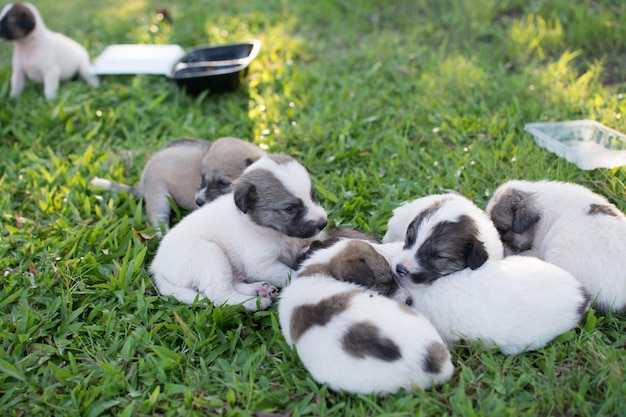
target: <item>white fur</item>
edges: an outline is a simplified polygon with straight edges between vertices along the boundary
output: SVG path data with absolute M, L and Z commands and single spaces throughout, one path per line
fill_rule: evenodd
M 336 280 L 322 274 L 295 279 L 282 293 L 279 304 L 279 317 L 282 331 L 288 343 L 294 346 L 304 365 L 316 381 L 329 384 L 332 390 L 356 393 L 391 393 L 403 388 L 409 389 L 416 386 L 425 389 L 449 381 L 454 371 L 449 352 L 439 345 L 446 356 L 438 373 L 429 373 L 423 370 L 428 347 L 433 343 L 443 343 L 433 326 L 422 316 L 414 313 L 405 306 L 355 284 Z M 356 357 L 345 350 L 342 340 L 352 326 L 364 322 L 374 325 L 380 330 L 380 336 L 390 339 L 400 349 L 401 357 L 393 361 L 383 360 L 373 356 Z M 326 298 L 350 291 L 358 292 L 351 298 L 349 307 L 324 325 L 314 325 L 302 334 L 297 342 L 293 340 L 290 329 L 294 310 L 306 304 L 315 304 Z
M 501 260 L 489 260 L 477 270 L 465 269 L 441 278 L 429 285 L 404 283 L 411 293 L 414 308 L 426 316 L 450 346 L 462 339 L 473 341 L 480 340 L 487 346 L 498 346 L 504 355 L 514 354 L 543 347 L 554 338 L 576 326 L 588 303 L 583 287 L 571 274 L 551 264 L 532 257 L 511 256 Z
M 485 214 L 463 198 L 446 199 L 441 206 L 421 223 L 415 241 L 398 255 L 393 264 L 393 270 L 399 272 L 401 284 L 411 292 L 414 308 L 428 318 L 448 344 L 452 345 L 462 339 L 482 341 L 486 346 L 497 346 L 505 354 L 513 354 L 542 347 L 555 337 L 576 326 L 588 305 L 588 296 L 581 284 L 567 271 L 533 257 L 502 257 L 502 248 L 496 228 L 489 220 L 485 221 Z M 438 239 L 454 239 L 455 236 L 439 236 L 432 233 L 440 223 L 459 219 L 462 214 L 468 216 L 478 228 L 474 233 L 489 240 L 483 242 L 489 255 L 480 266 L 474 269 L 466 267 L 423 283 L 414 282 L 424 278 L 424 273 L 429 274 L 424 263 L 439 262 L 438 254 L 429 252 L 447 245 L 437 245 Z M 462 251 L 443 255 L 457 258 L 461 257 Z M 419 250 L 428 241 L 428 252 Z
M 299 253 L 309 245 L 310 240 L 290 237 L 271 228 L 258 225 L 237 207 L 232 194 L 226 194 L 194 211 L 180 221 L 161 241 L 156 255 L 150 267 L 155 283 L 162 295 L 171 295 L 184 303 L 192 303 L 197 296 L 206 297 L 215 304 L 243 304 L 248 310 L 266 309 L 276 295 L 275 288 L 268 285 L 283 287 L 295 271 L 289 265 L 294 264 Z M 273 163 L 258 164 L 263 158 L 247 168 L 245 172 L 261 167 L 273 172 L 288 165 L 294 175 L 284 181 L 303 181 L 299 171 L 307 170 L 297 162 L 280 165 Z M 302 184 L 297 196 L 303 198 L 310 192 L 311 180 L 307 175 L 306 183 Z M 319 218 L 325 219 L 326 214 L 319 204 L 311 202 L 307 208 L 319 213 Z M 257 307 L 257 294 L 262 296 Z
M 494 203 L 505 190 L 512 188 L 532 193 L 533 204 L 541 217 L 537 224 L 531 250 L 522 254 L 536 256 L 570 272 L 585 286 L 596 306 L 603 310 L 626 311 L 626 217 L 605 198 L 580 185 L 553 181 L 510 181 L 498 187 L 487 207 L 488 213 L 492 210 Z M 590 204 L 612 206 L 617 216 L 599 214 L 588 215 Z
M 24 38 L 13 40 L 14 44 L 13 58 L 12 62 L 13 70 L 11 81 L 10 97 L 17 97 L 23 89 L 27 77 L 35 82 L 44 84 L 44 94 L 47 99 L 55 98 L 60 81 L 70 79 L 78 73 L 83 79 L 93 86 L 98 86 L 99 82 L 97 77 L 92 74 L 88 52 L 84 47 L 77 42 L 62 34 L 49 30 L 45 25 L 37 9 L 31 3 L 23 3 L 34 13 L 36 25 L 33 31 Z M 2 12 L 4 18 L 15 4 L 11 3 L 5 6 Z

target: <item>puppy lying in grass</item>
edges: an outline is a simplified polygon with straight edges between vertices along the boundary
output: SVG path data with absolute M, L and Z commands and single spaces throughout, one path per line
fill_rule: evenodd
M 132 193 L 136 198 L 144 198 L 149 223 L 160 233 L 160 224 L 167 231 L 169 227 L 171 208 L 169 198 L 173 199 L 178 206 L 185 209 L 192 210 L 224 194 L 231 192 L 231 183 L 241 175 L 246 168 L 265 154 L 260 148 L 253 144 L 237 138 L 225 137 L 212 142 L 196 139 L 182 139 L 174 141 L 154 154 L 147 162 L 142 172 L 140 182 L 134 187 L 95 177 L 91 180 L 91 184 L 109 190 Z
M 61 81 L 69 80 L 79 74 L 89 84 L 95 87 L 99 85 L 99 79 L 92 74 L 89 55 L 85 48 L 77 42 L 62 34 L 48 30 L 39 12 L 34 5 L 24 2 L 6 4 L 0 11 L 0 39 L 5 39 L 13 42 L 14 46 L 12 63 L 13 69 L 11 81 L 10 97 L 17 97 L 22 91 L 25 86 L 27 78 L 33 81 L 44 85 L 44 94 L 47 99 L 54 99 Z
M 426 198 L 429 204 L 412 203 L 420 208 L 407 228 L 404 249 L 393 261 L 393 267 L 402 285 L 410 291 L 414 308 L 428 318 L 450 347 L 461 339 L 482 341 L 486 346 L 497 346 L 505 354 L 514 354 L 543 347 L 554 338 L 576 326 L 589 307 L 589 297 L 583 286 L 567 271 L 536 258 L 514 256 L 501 259 L 502 250 L 496 229 L 483 212 L 470 201 L 457 195 Z
M 580 185 L 554 181 L 509 181 L 498 188 L 488 203 L 486 211 L 491 217 L 499 232 L 507 254 L 520 254 L 537 257 L 567 270 L 583 284 L 592 298 L 594 307 L 600 311 L 616 311 L 621 312 L 626 310 L 626 216 L 605 198 Z
M 216 305 L 229 304 L 241 304 L 248 310 L 266 309 L 277 295 L 276 287 L 284 287 L 295 272 L 291 267 L 300 253 L 309 246 L 311 241 L 327 225 L 327 215 L 316 199 L 315 190 L 308 169 L 291 157 L 281 154 L 273 154 L 264 157 L 249 166 L 233 184 L 233 192 L 222 196 L 187 215 L 163 237 L 150 268 L 155 283 L 162 295 L 171 295 L 182 302 L 191 303 L 198 297 L 206 297 Z
M 406 297 L 395 281 L 386 257 L 402 248 L 397 244 L 387 248 L 360 240 L 344 239 L 327 248 L 317 250 L 304 262 L 297 275 L 282 293 L 279 302 L 279 318 L 282 331 L 288 343 L 294 346 L 304 365 L 316 381 L 329 384 L 332 390 L 356 393 L 390 393 L 415 387 L 426 389 L 450 380 L 454 370 L 449 352 L 434 327 L 422 316 L 401 302 L 393 301 L 390 297 L 406 301 Z

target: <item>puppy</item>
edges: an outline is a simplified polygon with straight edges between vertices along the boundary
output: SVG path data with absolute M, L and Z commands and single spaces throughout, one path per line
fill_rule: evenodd
M 480 341 L 487 346 L 496 346 L 507 355 L 543 347 L 552 339 L 576 326 L 589 305 L 589 297 L 582 285 L 569 272 L 533 257 L 511 257 L 491 256 L 486 247 L 498 247 L 497 231 L 492 224 L 480 220 L 472 207 L 474 203 L 451 199 L 436 202 L 416 215 L 408 228 L 403 252 L 392 263 L 401 285 L 410 291 L 415 309 L 429 319 L 449 346 L 463 339 Z M 486 235 L 497 242 L 484 242 Z M 487 227 L 494 229 L 488 233 Z
M 510 181 L 498 187 L 485 209 L 494 222 L 504 243 L 506 254 L 519 254 L 535 256 L 554 264 L 568 271 L 580 281 L 591 295 L 595 308 L 602 312 L 611 311 L 624 312 L 626 307 L 626 216 L 605 198 L 580 185 L 553 181 L 530 182 L 526 181 Z
M 470 200 L 461 195 L 449 193 L 425 196 L 403 204 L 395 209 L 387 225 L 387 231 L 383 238 L 383 243 L 398 241 L 404 242 L 407 237 L 407 231 L 410 225 L 417 220 L 421 221 L 428 220 L 432 214 L 440 209 L 448 215 L 450 221 L 439 226 L 438 233 L 446 233 L 451 235 L 458 230 L 459 236 L 463 235 L 471 240 L 472 234 L 467 230 L 461 230 L 475 223 L 472 227 L 477 233 L 476 238 L 484 248 L 488 256 L 494 259 L 502 259 L 504 255 L 502 244 L 490 218 Z M 466 216 L 471 217 L 471 222 L 461 221 Z M 415 217 L 420 214 L 419 218 Z
M 0 10 L 0 38 L 12 41 L 14 45 L 12 64 L 13 70 L 11 81 L 10 97 L 17 97 L 24 88 L 27 76 L 32 81 L 44 84 L 44 94 L 47 99 L 55 98 L 60 81 L 71 79 L 78 74 L 89 84 L 95 87 L 99 84 L 98 78 L 92 74 L 88 52 L 82 45 L 62 34 L 51 31 L 46 27 L 37 9 L 31 3 L 9 3 Z
M 378 252 L 381 246 L 358 240 L 343 240 L 330 247 L 316 251 L 303 265 L 297 276 L 281 294 L 278 311 L 281 329 L 288 343 L 294 346 L 304 365 L 316 381 L 329 384 L 332 390 L 363 394 L 374 393 L 393 393 L 403 388 L 408 389 L 415 387 L 426 389 L 450 380 L 454 370 L 450 353 L 434 328 L 424 317 L 402 303 L 392 300 L 380 294 L 392 295 L 397 289 L 386 256 Z
M 133 187 L 96 177 L 91 180 L 92 185 L 119 192 L 129 192 L 138 198 L 144 198 L 148 220 L 160 234 L 160 224 L 168 231 L 171 210 L 169 198 L 173 199 L 179 207 L 192 210 L 230 191 L 232 182 L 241 175 L 245 168 L 266 154 L 260 148 L 241 139 L 226 137 L 213 142 L 195 139 L 182 139 L 174 141 L 154 154 L 147 162 L 142 172 L 140 182 Z
M 289 266 L 294 264 L 298 255 L 327 224 L 327 215 L 316 199 L 314 187 L 308 169 L 291 157 L 279 153 L 263 157 L 248 167 L 233 184 L 233 193 L 224 195 L 184 217 L 161 241 L 150 268 L 155 284 L 162 295 L 171 295 L 182 302 L 191 303 L 198 297 L 206 297 L 216 305 L 227 304 L 242 304 L 248 310 L 266 309 L 277 295 L 276 287 L 285 286 L 294 270 Z

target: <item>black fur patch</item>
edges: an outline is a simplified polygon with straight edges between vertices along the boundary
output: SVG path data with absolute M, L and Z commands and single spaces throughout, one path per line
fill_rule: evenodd
M 591 204 L 589 210 L 587 214 L 592 216 L 599 215 L 606 215 L 614 217 L 618 217 L 619 216 L 616 212 L 612 206 L 608 205 L 595 204 Z
M 457 221 L 443 221 L 437 224 L 431 231 L 429 235 L 415 253 L 415 258 L 422 271 L 410 275 L 411 280 L 416 284 L 431 283 L 439 278 L 467 268 L 476 269 L 483 265 L 488 260 L 488 254 L 483 242 L 478 239 L 478 228 L 474 220 L 470 216 L 461 215 Z
M 296 343 L 302 335 L 309 329 L 314 326 L 322 326 L 326 324 L 335 316 L 346 310 L 350 305 L 352 298 L 360 292 L 357 290 L 353 290 L 338 294 L 322 300 L 316 304 L 309 304 L 300 306 L 294 309 L 290 324 L 291 336 Z
M 369 356 L 386 361 L 391 362 L 398 360 L 402 357 L 399 347 L 390 339 L 380 335 L 380 329 L 374 324 L 367 322 L 363 322 L 352 325 L 342 339 L 342 345 L 344 350 L 353 357 L 362 358 Z
M 421 366 L 423 370 L 427 373 L 436 374 L 440 373 L 443 368 L 443 366 L 449 357 L 449 352 L 445 345 L 439 342 L 432 342 L 428 347 L 426 356 L 424 356 L 423 361 Z
M 16 40 L 24 38 L 30 34 L 34 30 L 36 23 L 36 18 L 32 11 L 24 5 L 20 3 L 15 3 L 0 22 L 0 37 L 9 40 Z
M 591 298 L 590 294 L 586 291 L 584 287 L 581 286 L 580 289 L 581 293 L 583 296 L 583 300 L 578 309 L 578 315 L 581 317 L 585 315 L 588 309 L 590 304 Z
M 414 245 L 417 237 L 417 232 L 420 228 L 423 222 L 431 217 L 439 210 L 446 200 L 445 198 L 440 201 L 436 202 L 428 208 L 418 214 L 408 226 L 405 240 L 405 244 L 404 249 L 407 249 Z

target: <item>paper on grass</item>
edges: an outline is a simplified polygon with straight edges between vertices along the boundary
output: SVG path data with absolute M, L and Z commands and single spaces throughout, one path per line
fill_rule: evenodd
M 92 67 L 94 73 L 98 75 L 115 74 L 144 74 L 167 75 L 172 69 L 178 60 L 182 58 L 185 53 L 182 47 L 178 45 L 124 44 L 110 45 L 94 60 Z

